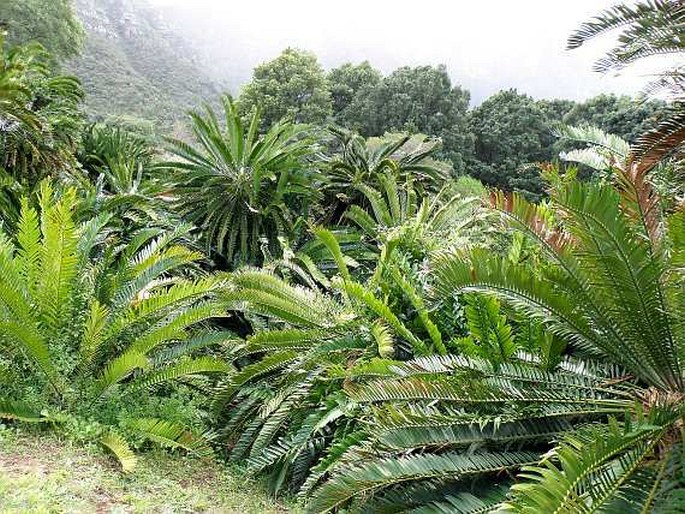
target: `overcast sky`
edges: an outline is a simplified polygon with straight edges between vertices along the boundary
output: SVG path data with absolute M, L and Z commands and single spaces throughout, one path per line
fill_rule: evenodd
M 348 61 L 358 62 L 366 59 L 386 73 L 401 65 L 445 64 L 454 82 L 470 89 L 476 102 L 500 89 L 514 87 L 535 97 L 580 99 L 602 92 L 634 93 L 647 81 L 643 71 L 630 70 L 621 76 L 601 75 L 591 71 L 591 65 L 611 43 L 611 38 L 603 38 L 580 50 L 565 51 L 565 43 L 569 33 L 581 23 L 604 8 L 614 4 L 615 0 L 491 0 L 487 1 L 437 0 L 390 1 L 386 0 L 347 0 L 339 2 L 307 0 L 276 1 L 272 0 L 151 0 L 173 11 L 177 22 L 198 42 L 202 40 L 219 70 L 232 76 L 232 82 L 245 81 L 255 64 L 275 57 L 285 47 L 292 46 L 313 51 L 327 69 Z

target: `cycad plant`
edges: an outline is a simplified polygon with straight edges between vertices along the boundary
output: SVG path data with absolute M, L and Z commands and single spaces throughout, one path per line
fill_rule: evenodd
M 424 357 L 403 363 L 396 362 L 347 384 L 345 389 L 351 403 L 360 410 L 360 429 L 370 434 L 365 440 L 347 449 L 312 496 L 307 512 L 320 514 L 345 508 L 350 512 L 379 513 L 410 512 L 463 513 L 493 512 L 502 506 L 517 469 L 534 465 L 549 448 L 549 441 L 571 430 L 578 419 L 591 420 L 622 413 L 633 404 L 630 383 L 623 383 L 619 374 L 607 366 L 588 367 L 583 363 L 569 359 L 562 361 L 557 371 L 549 372 L 537 367 L 526 354 L 519 354 L 494 367 L 490 360 L 453 355 Z M 528 512 L 556 512 L 542 507 Z M 558 512 L 584 512 L 571 509 Z
M 189 275 L 200 255 L 173 242 L 182 232 L 166 234 L 154 229 L 143 230 L 127 241 L 107 228 L 108 217 L 103 215 L 80 223 L 73 217 L 78 203 L 74 188 L 57 193 L 45 182 L 40 190 L 38 211 L 24 198 L 15 237 L 0 236 L 0 382 L 2 386 L 0 417 L 29 422 L 47 422 L 87 428 L 76 433 L 97 439 L 115 453 L 126 471 L 136 462 L 130 447 L 149 441 L 199 452 L 208 449 L 203 437 L 188 430 L 191 424 L 198 428 L 200 420 L 191 405 L 181 409 L 182 397 L 168 397 L 168 385 L 182 380 L 199 389 L 206 385 L 205 375 L 227 373 L 229 365 L 208 350 L 230 338 L 226 333 L 212 331 L 206 322 L 225 313 L 216 293 L 222 285 L 221 278 Z
M 18 221 L 21 196 L 30 192 L 41 178 L 50 175 L 61 175 L 74 169 L 75 161 L 73 154 L 81 127 L 81 114 L 78 107 L 82 94 L 80 85 L 76 78 L 54 74 L 49 56 L 38 43 L 6 48 L 4 35 L 0 34 L 0 218 L 5 226 L 12 227 Z
M 41 45 L 34 43 L 6 49 L 4 35 L 0 35 L 0 167 L 13 175 L 16 180 L 33 185 L 43 177 L 73 170 L 75 162 L 73 155 L 81 129 L 82 117 L 79 106 L 83 93 L 79 81 L 73 77 L 56 74 L 50 62 L 50 57 Z
M 445 257 L 438 268 L 441 294 L 467 291 L 493 294 L 544 325 L 545 329 L 567 343 L 586 369 L 597 368 L 597 362 L 607 362 L 621 371 L 615 378 L 607 378 L 604 383 L 609 390 L 621 383 L 632 385 L 624 399 L 625 412 L 569 433 L 539 465 L 527 467 L 506 508 L 515 512 L 611 512 L 628 509 L 633 512 L 674 512 L 683 505 L 683 442 L 685 411 L 685 267 L 685 211 L 664 215 L 658 196 L 647 180 L 653 164 L 628 157 L 622 162 L 614 161 L 614 184 L 586 184 L 556 176 L 551 191 L 551 208 L 530 204 L 517 195 L 493 194 L 492 204 L 512 226 L 536 242 L 549 260 L 548 265 L 534 268 L 482 251 Z M 594 394 L 588 392 L 587 406 L 593 404 Z M 586 408 L 578 405 L 579 415 Z
M 314 181 L 316 177 L 306 159 L 313 149 L 304 127 L 282 120 L 263 134 L 258 133 L 260 122 L 259 113 L 254 113 L 245 127 L 231 98 L 225 95 L 222 99 L 224 108 L 224 122 L 222 126 L 214 112 L 208 107 L 205 115 L 191 113 L 192 129 L 195 145 L 172 139 L 170 150 L 179 160 L 168 164 L 178 185 L 173 192 L 179 203 L 181 213 L 201 228 L 208 248 L 218 253 L 231 265 L 239 263 L 260 264 L 263 259 L 262 245 L 275 254 L 278 250 L 278 237 L 291 239 L 306 218 L 310 201 L 315 195 Z
M 450 187 L 446 186 L 434 194 L 422 192 L 416 188 L 410 174 L 402 185 L 393 173 L 387 170 L 377 177 L 379 184 L 378 189 L 366 184 L 359 184 L 356 188 L 365 200 L 361 205 L 349 205 L 343 217 L 361 229 L 364 235 L 380 247 L 390 245 L 399 245 L 403 251 L 411 253 L 417 259 L 428 256 L 431 251 L 466 242 L 473 234 L 468 230 L 475 226 L 481 218 L 478 198 L 465 198 L 457 194 L 453 194 Z
M 274 490 L 288 487 L 306 495 L 321 481 L 349 448 L 367 437 L 356 421 L 356 416 L 343 391 L 343 384 L 378 369 L 386 370 L 388 359 L 402 355 L 426 355 L 432 351 L 445 352 L 441 336 L 413 286 L 397 274 L 398 286 L 413 306 L 413 315 L 395 312 L 393 302 L 372 284 L 361 284 L 352 278 L 334 235 L 320 228 L 317 235 L 339 265 L 339 275 L 328 282 L 328 288 L 295 286 L 267 271 L 246 268 L 231 275 L 228 292 L 224 298 L 232 309 L 239 311 L 251 321 L 253 332 L 233 353 L 233 363 L 236 368 L 219 391 L 216 406 L 220 415 L 220 429 L 232 457 L 247 461 L 253 472 L 271 471 L 271 484 Z M 387 278 L 391 274 L 378 272 L 378 278 Z
M 439 190 L 450 175 L 451 169 L 448 165 L 435 159 L 435 155 L 440 149 L 439 141 L 420 135 L 392 134 L 379 138 L 366 139 L 346 130 L 333 127 L 329 129 L 340 150 L 329 158 L 329 169 L 327 175 L 326 192 L 335 203 L 329 207 L 328 216 L 332 222 L 337 222 L 347 206 L 363 203 L 364 199 L 358 188 L 364 186 L 381 189 L 383 177 L 389 173 L 393 174 L 396 180 L 402 182 L 411 178 L 419 188 L 435 191 Z
M 85 193 L 85 199 L 79 207 L 81 215 L 111 214 L 118 224 L 118 228 L 129 232 L 152 227 L 158 227 L 171 230 L 184 223 L 174 211 L 170 191 L 172 181 L 167 177 L 156 160 L 154 147 L 140 136 L 116 125 L 93 124 L 84 133 L 78 158 L 87 176 L 82 179 L 79 184 Z
M 682 365 L 685 354 L 683 253 L 685 249 L 685 219 L 682 211 L 663 215 L 658 197 L 647 180 L 650 165 L 629 159 L 612 159 L 615 182 L 586 184 L 548 172 L 552 183 L 550 204 L 532 205 L 518 195 L 493 194 L 493 205 L 513 229 L 537 244 L 544 259 L 519 259 L 485 250 L 451 250 L 438 258 L 434 270 L 437 280 L 435 299 L 443 300 L 466 293 L 467 337 L 447 345 L 463 355 L 427 356 L 360 374 L 344 385 L 349 407 L 357 409 L 360 430 L 369 436 L 344 449 L 308 503 L 308 512 L 323 513 L 344 508 L 351 512 L 493 512 L 681 512 L 685 506 L 683 443 L 685 408 Z M 522 315 L 513 324 L 498 309 L 495 297 Z

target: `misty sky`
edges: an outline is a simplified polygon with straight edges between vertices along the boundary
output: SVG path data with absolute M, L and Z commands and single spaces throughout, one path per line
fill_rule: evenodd
M 571 31 L 600 10 L 614 4 L 615 0 L 530 0 L 448 1 L 426 0 L 403 1 L 371 0 L 348 0 L 341 2 L 302 0 L 281 1 L 265 0 L 150 0 L 155 4 L 162 5 L 173 13 L 177 24 L 208 52 L 220 72 L 230 76 L 233 83 L 245 82 L 255 64 L 275 57 L 285 47 L 292 46 L 313 51 L 327 69 L 348 61 L 358 62 L 367 59 L 386 74 L 400 65 L 445 64 L 454 82 L 470 89 L 475 103 L 502 88 L 514 87 L 535 97 L 580 99 L 602 92 L 634 93 L 648 80 L 643 70 L 628 70 L 621 76 L 601 75 L 591 71 L 591 65 L 611 43 L 611 37 L 600 39 L 587 47 L 572 51 L 565 51 L 565 41 Z

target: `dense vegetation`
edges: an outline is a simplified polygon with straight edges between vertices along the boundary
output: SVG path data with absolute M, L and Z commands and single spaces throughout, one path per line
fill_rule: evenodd
M 51 32 L 43 43 L 10 44 L 0 37 L 0 215 L 0 417 L 9 423 L 32 423 L 80 441 L 96 442 L 114 454 L 124 472 L 135 472 L 136 454 L 154 444 L 192 455 L 217 454 L 266 478 L 274 494 L 296 493 L 307 512 L 440 513 L 515 512 L 528 513 L 685 512 L 685 183 L 681 157 L 685 140 L 680 69 L 665 71 L 658 86 L 671 94 L 670 104 L 604 96 L 581 103 L 539 100 L 504 90 L 469 112 L 469 93 L 452 85 L 443 67 L 401 68 L 385 77 L 365 62 L 325 72 L 312 55 L 291 49 L 261 67 L 236 100 L 225 94 L 217 104 L 191 113 L 187 137 L 160 141 L 113 123 L 88 124 L 79 79 L 62 74 L 58 62 L 78 48 L 79 27 L 66 23 L 73 48 Z M 678 2 L 651 0 L 608 10 L 580 28 L 568 41 L 572 48 L 615 26 L 623 29 L 617 45 L 597 66 L 609 70 L 651 54 L 682 52 L 685 10 Z M 50 16 L 74 16 L 68 2 Z

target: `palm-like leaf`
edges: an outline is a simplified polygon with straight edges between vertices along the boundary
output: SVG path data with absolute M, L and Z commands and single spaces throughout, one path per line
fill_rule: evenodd
M 195 146 L 173 139 L 169 150 L 181 160 L 166 165 L 175 172 L 179 185 L 174 193 L 180 203 L 181 211 L 202 228 L 207 245 L 231 263 L 235 260 L 245 263 L 257 264 L 262 261 L 261 245 L 265 243 L 274 254 L 278 236 L 292 238 L 299 214 L 305 212 L 314 191 L 312 173 L 307 169 L 306 158 L 312 147 L 304 128 L 285 121 L 276 124 L 263 135 L 258 135 L 259 113 L 253 114 L 248 127 L 244 127 L 231 98 L 223 97 L 225 124 L 221 126 L 214 112 L 208 108 L 205 116 L 195 113 L 191 114 Z
M 678 248 L 682 241 L 669 230 L 669 220 L 662 215 L 658 196 L 648 182 L 647 171 L 652 168 L 628 157 L 624 160 L 613 156 L 610 162 L 616 185 L 591 185 L 562 180 L 552 187 L 551 207 L 529 205 L 519 197 L 494 196 L 493 205 L 508 222 L 537 242 L 550 261 L 537 269 L 478 251 L 443 257 L 438 268 L 440 293 L 447 295 L 463 290 L 491 293 L 536 319 L 577 350 L 618 364 L 638 378 L 637 388 L 627 395 L 647 406 L 647 419 L 642 419 L 639 409 L 628 414 L 628 427 L 620 430 L 615 424 L 600 425 L 588 436 L 570 435 L 541 466 L 531 468 L 522 476 L 529 480 L 516 487 L 511 508 L 516 512 L 616 512 L 626 508 L 628 496 L 642 513 L 655 508 L 656 496 L 663 483 L 671 483 L 675 476 L 652 471 L 668 468 L 673 449 L 682 443 L 678 434 L 685 380 L 683 357 L 682 287 L 674 285 L 672 278 L 681 274 L 675 269 L 669 248 Z M 552 402 L 574 397 L 572 389 L 560 387 L 547 393 L 541 383 L 535 383 L 535 394 Z M 584 391 L 588 404 L 606 407 L 614 400 L 602 400 Z M 489 382 L 512 392 L 508 377 Z M 432 394 L 444 394 L 436 387 Z
M 86 416 L 104 426 L 121 425 L 117 428 L 105 428 L 102 443 L 119 457 L 125 471 L 135 464 L 124 436 L 132 432 L 138 437 L 146 430 L 148 439 L 179 447 L 191 445 L 176 424 L 166 426 L 164 421 L 126 425 L 126 415 L 112 416 L 123 404 L 112 410 L 111 403 L 127 397 L 129 406 L 142 396 L 159 394 L 160 384 L 214 374 L 225 374 L 230 368 L 226 362 L 212 356 L 188 357 L 191 352 L 231 340 L 230 336 L 196 328 L 204 321 L 225 315 L 217 294 L 224 285 L 223 277 L 184 278 L 182 274 L 201 256 L 175 243 L 186 232 L 164 234 L 155 228 L 126 242 L 117 241 L 119 235 L 104 229 L 107 217 L 78 222 L 76 216 L 78 202 L 73 188 L 57 193 L 46 182 L 40 189 L 39 209 L 33 209 L 24 199 L 14 242 L 3 235 L 0 239 L 0 268 L 4 272 L 0 280 L 0 354 L 7 354 L 26 369 L 35 369 L 12 386 L 0 412 L 0 417 L 30 421 L 41 421 L 43 416 L 32 414 L 17 400 L 43 384 L 50 384 L 54 392 L 31 400 L 42 403 L 42 409 L 66 411 L 55 420 L 65 415 Z
M 576 48 L 593 38 L 611 30 L 620 29 L 619 44 L 595 64 L 595 69 L 599 71 L 621 68 L 639 59 L 656 55 L 678 53 L 683 51 L 684 36 L 682 26 L 685 19 L 685 10 L 680 1 L 668 0 L 648 0 L 638 2 L 633 5 L 617 5 L 606 10 L 589 22 L 584 23 L 578 30 L 569 37 L 568 48 Z
M 22 183 L 32 185 L 47 175 L 72 171 L 75 163 L 73 155 L 82 123 L 78 106 L 83 94 L 79 81 L 72 77 L 55 75 L 48 55 L 42 46 L 36 43 L 5 49 L 5 37 L 0 34 L 0 148 L 2 152 L 0 167 L 9 172 Z

